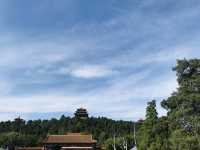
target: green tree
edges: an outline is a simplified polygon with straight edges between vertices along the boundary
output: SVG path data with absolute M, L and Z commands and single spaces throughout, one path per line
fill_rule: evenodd
M 127 135 L 123 137 L 119 137 L 115 138 L 115 146 L 117 150 L 124 150 L 126 145 L 127 145 L 127 148 L 130 149 L 134 146 L 134 136 L 129 134 L 127 134 Z M 114 138 L 110 138 L 105 141 L 105 146 L 106 150 L 113 150 L 114 146 Z
M 157 101 L 153 100 L 147 103 L 146 114 L 146 118 L 142 126 L 139 131 L 138 130 L 137 137 L 138 145 L 139 149 L 144 150 L 146 150 L 151 149 L 151 145 L 156 141 L 156 128 L 155 128 L 158 121 L 158 114 L 156 110 L 156 102 Z
M 158 118 L 158 114 L 156 108 L 156 102 L 157 101 L 153 100 L 147 103 L 146 114 L 146 121 L 144 122 L 148 123 L 152 123 L 152 124 L 156 123 L 156 122 Z
M 174 69 L 177 73 L 177 79 L 179 86 L 177 90 L 177 92 L 175 92 L 167 99 L 162 101 L 161 105 L 168 111 L 169 126 L 171 130 L 170 133 L 169 140 L 171 144 L 171 149 L 180 150 L 189 150 L 200 149 L 200 145 L 199 141 L 200 137 L 200 60 L 198 59 L 193 59 L 189 60 L 183 59 L 185 60 L 179 60 L 177 61 L 177 65 Z

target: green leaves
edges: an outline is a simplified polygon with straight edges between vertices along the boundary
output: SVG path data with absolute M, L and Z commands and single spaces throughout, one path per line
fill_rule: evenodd
M 133 135 L 127 134 L 127 135 L 123 137 L 119 137 L 115 138 L 115 146 L 117 150 L 124 150 L 127 143 L 127 148 L 130 149 L 133 147 L 134 147 L 134 139 Z M 113 137 L 108 139 L 107 139 L 105 143 L 105 146 L 106 150 L 113 150 L 114 144 L 114 139 Z
M 6 143 L 12 143 L 13 147 L 16 146 L 31 146 L 40 145 L 43 140 L 46 136 L 48 134 L 65 134 L 68 132 L 72 132 L 91 133 L 98 142 L 98 145 L 103 145 L 105 141 L 113 136 L 113 133 L 116 133 L 116 136 L 125 136 L 132 133 L 133 131 L 133 122 L 125 121 L 115 121 L 110 119 L 104 118 L 95 118 L 91 117 L 86 120 L 80 120 L 73 118 L 63 116 L 62 115 L 60 119 L 57 119 L 53 118 L 50 120 L 32 120 L 26 121 L 20 118 L 16 118 L 14 121 L 0 122 L 0 147 L 6 147 Z
M 168 112 L 166 117 L 157 118 L 157 115 L 155 107 L 155 101 L 149 102 L 146 111 L 146 119 L 143 125 L 140 129 L 138 133 L 138 144 L 139 150 L 195 150 L 200 149 L 200 88 L 200 59 L 193 59 L 189 60 L 183 59 L 185 60 L 177 60 L 177 66 L 173 70 L 177 72 L 177 79 L 179 86 L 176 92 L 172 93 L 170 97 L 165 100 L 161 101 L 161 106 L 167 110 Z
M 146 122 L 156 122 L 158 118 L 157 114 L 158 116 L 158 114 L 156 110 L 156 101 L 154 100 L 151 101 L 146 104 L 148 105 L 146 109 Z
M 158 118 L 158 114 L 156 110 L 156 102 L 157 101 L 153 100 L 149 102 L 148 102 L 146 110 L 146 120 L 144 122 L 142 126 L 137 133 L 137 137 L 138 145 L 139 149 L 144 150 L 156 149 L 157 146 L 158 148 L 158 144 L 161 145 L 162 145 L 160 140 L 157 135 L 160 134 L 161 134 L 160 131 L 162 132 L 162 126 L 159 130 Z M 157 141 L 156 143 L 154 142 Z
M 7 132 L 9 133 L 4 133 L 0 134 L 0 145 L 5 148 L 7 148 L 7 147 L 12 150 L 13 149 L 14 149 L 16 145 L 21 146 L 36 146 L 38 138 L 36 136 L 32 135 L 26 135 L 21 133 L 15 132 Z

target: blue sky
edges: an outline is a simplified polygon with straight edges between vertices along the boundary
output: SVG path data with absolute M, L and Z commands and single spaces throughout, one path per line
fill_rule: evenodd
M 191 58 L 200 58 L 200 16 L 200 0 L 158 0 L 108 0 L 18 0 L 14 1 L 8 0 L 2 0 L 0 3 L 0 53 L 1 57 L 0 62 L 0 120 L 8 120 L 20 116 L 25 119 L 32 119 L 58 117 L 62 114 L 68 115 L 72 115 L 76 108 L 81 107 L 86 107 L 92 116 L 106 116 L 114 119 L 135 120 L 145 117 L 146 102 L 152 99 L 157 99 L 159 116 L 166 113 L 159 105 L 161 100 L 168 97 L 177 87 L 175 72 L 171 72 L 176 63 L 176 59 Z

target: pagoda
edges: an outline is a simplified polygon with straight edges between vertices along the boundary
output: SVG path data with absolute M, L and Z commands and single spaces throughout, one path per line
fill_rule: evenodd
M 87 119 L 89 115 L 88 114 L 87 110 L 83 108 L 79 108 L 75 111 L 74 116 L 75 114 L 75 118 L 82 119 Z

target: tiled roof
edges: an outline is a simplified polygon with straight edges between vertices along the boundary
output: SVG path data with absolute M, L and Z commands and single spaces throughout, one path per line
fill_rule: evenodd
M 16 147 L 16 150 L 43 150 L 43 147 Z
M 93 149 L 93 147 L 61 147 L 62 150 L 68 149 L 72 150 L 70 149 L 79 149 L 77 150 L 82 149 L 88 149 L 86 150 L 90 149 Z
M 96 143 L 96 141 L 92 139 L 92 135 L 88 135 L 76 133 L 69 133 L 65 135 L 51 135 L 47 136 L 47 138 L 43 141 L 44 145 L 46 142 L 46 144 L 51 143 L 63 143 L 61 144 L 66 143 Z

